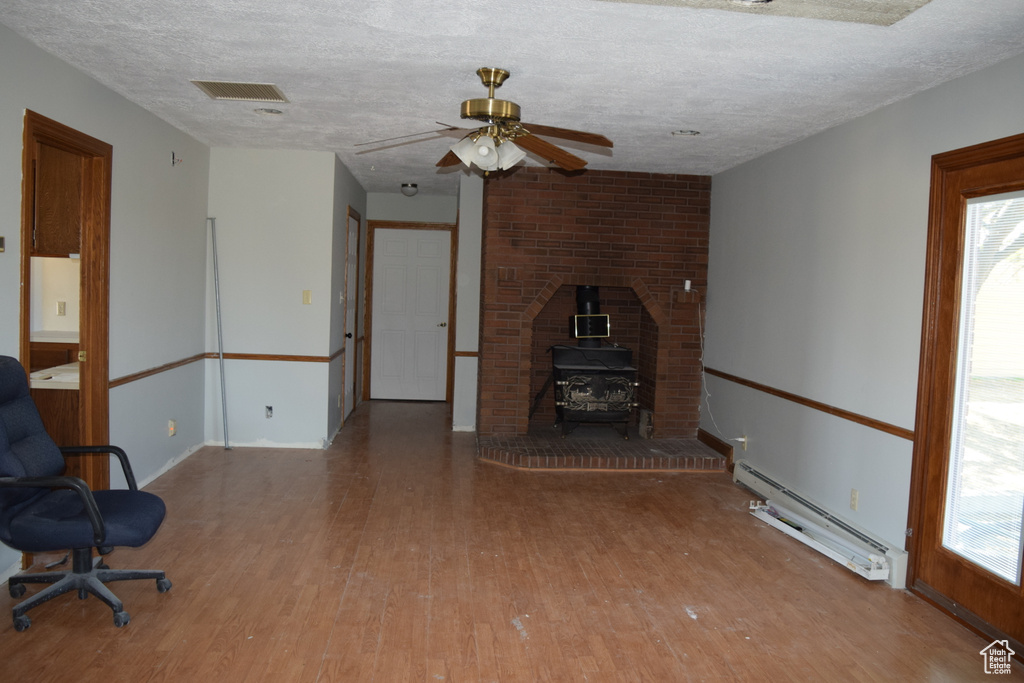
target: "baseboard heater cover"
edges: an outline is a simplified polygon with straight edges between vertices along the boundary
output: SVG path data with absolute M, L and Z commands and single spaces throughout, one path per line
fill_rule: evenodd
M 764 497 L 766 502 L 754 501 L 751 505 L 751 514 L 773 527 L 783 532 L 869 580 L 885 580 L 893 588 L 902 589 L 906 587 L 907 552 L 874 537 L 870 533 L 831 513 L 818 504 L 793 491 L 741 460 L 735 462 L 733 480 Z

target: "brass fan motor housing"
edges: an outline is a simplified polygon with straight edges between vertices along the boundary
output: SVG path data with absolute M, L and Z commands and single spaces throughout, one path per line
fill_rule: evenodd
M 521 111 L 519 105 L 513 102 L 492 98 L 480 98 L 463 101 L 461 108 L 461 118 L 475 119 L 489 123 L 502 120 L 519 121 Z
M 520 106 L 513 102 L 495 99 L 494 92 L 508 78 L 510 74 L 507 70 L 489 67 L 482 67 L 476 72 L 484 86 L 488 88 L 488 97 L 463 101 L 461 108 L 461 118 L 467 118 L 492 123 L 499 121 L 520 121 Z

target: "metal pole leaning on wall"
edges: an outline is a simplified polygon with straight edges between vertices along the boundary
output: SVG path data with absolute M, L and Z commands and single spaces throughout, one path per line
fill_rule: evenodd
M 207 217 L 211 227 L 212 248 L 215 292 L 219 364 L 222 405 L 222 413 L 224 436 L 224 449 L 231 449 L 228 433 L 228 420 L 223 342 L 221 308 L 221 302 L 219 280 L 219 266 L 217 248 L 216 221 L 215 217 Z

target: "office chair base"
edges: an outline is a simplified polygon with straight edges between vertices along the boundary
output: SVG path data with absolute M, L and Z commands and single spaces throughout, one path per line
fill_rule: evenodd
M 26 591 L 24 584 L 37 583 L 52 585 L 15 606 L 12 611 L 14 626 L 17 631 L 25 631 L 32 623 L 26 614 L 29 610 L 62 594 L 77 591 L 79 598 L 84 599 L 91 593 L 113 609 L 115 627 L 121 627 L 129 623 L 130 617 L 123 609 L 123 603 L 103 584 L 115 581 L 142 579 L 155 579 L 158 591 L 162 593 L 170 590 L 172 584 L 161 570 L 117 570 L 108 568 L 102 563 L 94 567 L 92 563 L 91 548 L 73 550 L 74 566 L 71 572 L 50 572 L 18 575 L 10 578 L 8 584 L 10 595 L 15 598 L 22 596 Z

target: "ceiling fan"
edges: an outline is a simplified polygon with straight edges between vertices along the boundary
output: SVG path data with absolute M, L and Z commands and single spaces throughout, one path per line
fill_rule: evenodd
M 449 167 L 463 163 L 469 166 L 475 165 L 486 172 L 511 168 L 525 157 L 528 151 L 544 160 L 568 171 L 580 170 L 588 164 L 585 160 L 539 137 L 543 136 L 612 148 L 614 143 L 603 135 L 537 124 L 523 123 L 520 119 L 520 107 L 516 103 L 494 98 L 494 92 L 511 74 L 505 69 L 483 67 L 476 72 L 489 93 L 487 97 L 463 101 L 461 108 L 461 118 L 476 120 L 487 124 L 477 129 L 471 130 L 437 162 L 436 167 Z M 446 125 L 443 130 L 435 132 L 464 131 L 468 130 Z M 413 136 L 376 141 L 384 142 Z M 360 143 L 366 145 L 376 143 Z
M 523 159 L 528 151 L 566 170 L 573 171 L 585 168 L 586 161 L 542 139 L 537 135 L 592 144 L 610 148 L 614 144 L 603 135 L 537 124 L 521 123 L 520 108 L 516 103 L 494 98 L 494 92 L 511 74 L 505 69 L 483 67 L 476 72 L 488 91 L 488 97 L 463 101 L 461 108 L 461 118 L 478 120 L 487 124 L 469 134 L 456 144 L 436 165 L 441 168 L 461 163 L 474 164 L 486 171 L 509 168 Z

